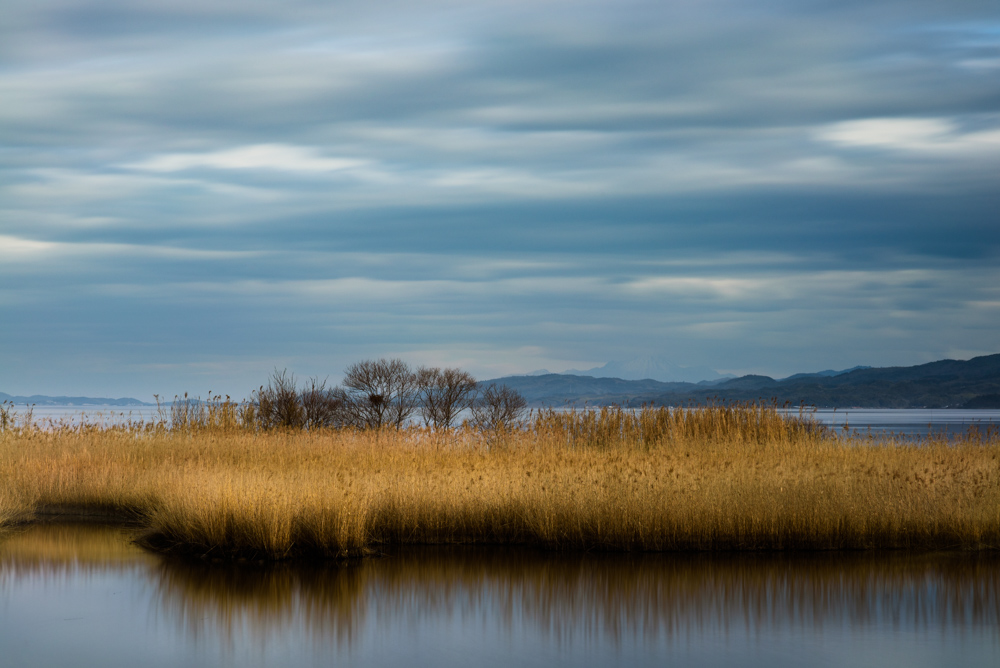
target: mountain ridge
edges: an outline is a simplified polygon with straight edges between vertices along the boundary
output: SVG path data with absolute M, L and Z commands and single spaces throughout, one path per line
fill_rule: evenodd
M 0 402 L 10 402 L 17 405 L 54 406 L 156 406 L 130 397 L 114 398 L 100 398 L 77 396 L 58 396 L 36 395 L 25 396 L 21 395 L 10 395 L 6 393 L 0 392 Z
M 685 367 L 673 364 L 665 358 L 656 356 L 642 356 L 623 361 L 612 361 L 600 366 L 585 370 L 569 369 L 558 375 L 586 376 L 600 378 L 618 378 L 624 380 L 655 380 L 661 382 L 684 382 L 697 383 L 703 381 L 713 381 L 731 378 L 732 374 L 721 374 L 713 369 L 702 366 Z M 542 369 L 547 373 L 533 372 L 526 375 L 548 375 L 547 370 Z
M 651 380 L 639 381 L 559 374 L 536 376 L 513 376 L 482 381 L 486 384 L 505 384 L 521 392 L 532 406 L 582 405 L 683 405 L 719 402 L 771 401 L 781 404 L 804 404 L 822 407 L 910 408 L 1000 408 L 1000 353 L 966 360 L 943 360 L 906 367 L 858 367 L 834 373 L 796 374 L 780 380 L 767 376 L 751 375 L 714 382 L 690 383 L 667 383 Z
M 963 360 L 946 359 L 907 367 L 855 367 L 844 370 L 794 374 L 782 379 L 753 374 L 740 377 L 698 382 L 637 380 L 569 374 L 518 375 L 484 380 L 483 384 L 504 384 L 520 392 L 534 406 L 589 405 L 694 405 L 718 402 L 773 401 L 780 404 L 804 404 L 821 407 L 904 408 L 1000 408 L 1000 353 Z M 130 397 L 106 398 L 35 395 L 23 396 L 0 392 L 0 402 L 11 402 L 17 405 L 53 406 L 155 406 Z

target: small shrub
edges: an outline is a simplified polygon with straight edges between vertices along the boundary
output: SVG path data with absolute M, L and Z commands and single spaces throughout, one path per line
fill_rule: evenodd
M 346 405 L 347 399 L 344 392 L 341 388 L 326 388 L 326 381 L 320 381 L 316 378 L 311 378 L 308 385 L 299 393 L 299 399 L 304 413 L 303 426 L 308 429 L 342 427 L 349 420 Z
M 253 416 L 258 427 L 262 429 L 280 428 L 302 428 L 306 422 L 306 413 L 296 389 L 294 375 L 288 373 L 286 369 L 279 372 L 275 370 L 266 386 L 261 386 L 254 394 L 251 401 L 254 407 Z
M 519 392 L 504 385 L 489 385 L 482 392 L 480 396 L 472 405 L 472 423 L 478 430 L 500 433 L 509 431 L 522 425 L 525 410 L 527 406 L 527 401 Z

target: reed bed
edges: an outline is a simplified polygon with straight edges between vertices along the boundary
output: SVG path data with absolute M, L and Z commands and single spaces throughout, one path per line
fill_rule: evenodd
M 808 420 L 786 418 L 772 406 L 744 405 L 689 410 L 655 409 L 536 413 L 522 430 L 483 433 L 467 429 L 253 431 L 234 419 L 213 422 L 209 413 L 186 423 L 134 423 L 118 426 L 17 426 L 0 432 L 0 518 L 9 524 L 47 507 L 100 513 L 141 522 L 148 546 L 209 557 L 271 560 L 295 557 L 349 558 L 400 544 L 518 544 L 560 549 L 647 551 L 684 550 L 993 549 L 1000 547 L 1000 439 L 996 433 L 972 433 L 959 441 L 840 438 Z

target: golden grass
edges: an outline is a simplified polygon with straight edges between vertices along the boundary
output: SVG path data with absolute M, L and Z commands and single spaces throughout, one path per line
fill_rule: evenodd
M 685 411 L 657 409 L 538 414 L 526 430 L 486 437 L 468 430 L 253 432 L 233 424 L 166 429 L 163 424 L 47 429 L 24 426 L 0 432 L 0 511 L 8 522 L 39 507 L 60 506 L 107 510 L 142 518 L 151 545 L 212 556 L 269 559 L 299 556 L 348 557 L 387 545 L 413 543 L 529 544 L 555 548 L 627 550 L 737 550 L 919 548 L 1000 548 L 1000 441 L 995 433 L 955 442 L 840 440 L 805 422 L 783 418 L 773 407 L 737 406 Z

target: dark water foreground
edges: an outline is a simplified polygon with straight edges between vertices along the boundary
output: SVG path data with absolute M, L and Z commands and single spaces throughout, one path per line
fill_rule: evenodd
M 446 548 L 413 549 L 347 566 L 306 567 L 202 564 L 165 559 L 134 548 L 120 530 L 108 527 L 39 525 L 0 538 L 0 665 L 5 666 L 365 666 L 603 666 L 607 665 L 760 666 L 1000 666 L 1000 555 L 967 554 L 675 555 L 559 554 L 521 550 Z

